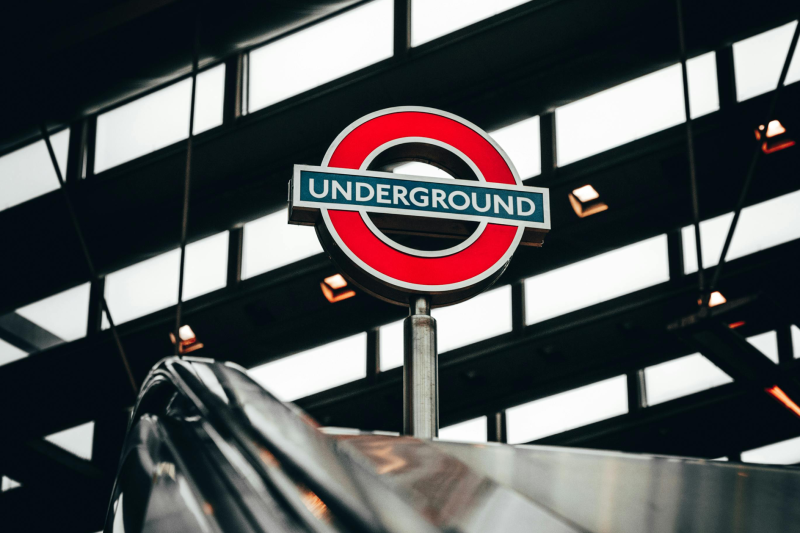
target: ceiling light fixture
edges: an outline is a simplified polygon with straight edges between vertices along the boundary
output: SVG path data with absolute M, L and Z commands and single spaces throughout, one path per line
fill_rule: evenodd
M 718 291 L 715 291 L 711 293 L 709 300 L 709 307 L 714 307 L 723 304 L 727 302 L 726 298 Z
M 583 218 L 604 211 L 608 209 L 608 205 L 599 200 L 599 194 L 592 185 L 587 184 L 573 190 L 568 196 L 570 202 L 577 216 Z
M 763 140 L 761 147 L 763 152 L 767 154 L 773 153 L 790 147 L 794 145 L 795 141 L 786 135 L 787 129 L 783 126 L 779 120 L 771 120 L 766 127 L 762 123 L 755 131 L 755 138 L 760 141 Z
M 326 299 L 331 303 L 338 302 L 352 297 L 356 295 L 355 291 L 348 288 L 348 281 L 340 274 L 335 274 L 324 279 L 320 284 L 322 292 Z
M 204 347 L 203 343 L 198 342 L 195 334 L 189 325 L 184 325 L 179 328 L 178 334 L 180 338 L 180 342 L 178 346 L 178 350 L 179 354 L 186 354 L 200 349 Z M 175 344 L 175 336 L 171 331 L 169 335 L 172 344 Z
M 800 407 L 779 387 L 776 385 L 772 387 L 765 390 L 771 395 L 779 401 L 786 407 L 795 413 L 800 418 Z

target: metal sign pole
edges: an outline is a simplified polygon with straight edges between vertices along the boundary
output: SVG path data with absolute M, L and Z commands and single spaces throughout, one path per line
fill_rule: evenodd
M 409 309 L 409 315 L 404 321 L 404 365 L 403 398 L 404 434 L 422 438 L 430 438 L 438 436 L 439 419 L 438 398 L 438 361 L 436 335 L 436 321 L 430 314 L 430 295 L 412 295 Z

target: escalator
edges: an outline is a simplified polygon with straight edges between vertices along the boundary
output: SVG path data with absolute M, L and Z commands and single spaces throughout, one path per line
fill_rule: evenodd
M 800 531 L 800 469 L 712 462 L 696 459 L 616 453 L 553 447 L 449 443 L 375 433 L 321 428 L 296 407 L 279 402 L 236 365 L 195 358 L 171 358 L 162 361 L 149 373 L 132 414 L 105 525 L 106 533 L 173 532 L 453 532 L 766 532 Z

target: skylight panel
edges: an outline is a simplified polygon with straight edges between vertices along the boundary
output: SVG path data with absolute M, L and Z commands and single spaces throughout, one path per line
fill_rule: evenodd
M 76 287 L 20 308 L 15 312 L 65 341 L 69 342 L 84 337 L 87 332 L 90 283 L 85 283 Z
M 726 262 L 800 238 L 800 191 L 796 191 L 743 209 L 727 255 Z M 704 268 L 715 266 L 718 262 L 730 224 L 733 218 L 733 212 L 700 222 L 700 229 Z M 697 261 L 694 230 L 693 226 L 687 226 L 682 229 L 682 237 L 684 260 L 684 270 L 686 274 L 697 272 Z
M 186 250 L 186 267 L 183 297 L 185 301 L 218 289 L 225 288 L 227 281 L 227 268 L 229 237 L 229 232 L 226 231 L 187 245 Z
M 292 401 L 359 379 L 366 377 L 366 333 L 362 333 L 293 355 L 250 369 L 248 374 L 281 401 L 287 402 Z
M 60 186 L 44 140 L 40 140 L 0 157 L 0 211 L 4 210 L 58 189 Z M 49 137 L 63 178 L 65 174 L 70 130 L 66 129 Z
M 177 304 L 180 261 L 180 249 L 176 249 L 109 274 L 105 281 L 105 296 L 116 325 L 120 324 Z M 184 287 L 184 301 L 226 286 L 227 260 L 228 233 L 224 232 L 187 245 Z
M 249 52 L 249 112 L 266 107 L 361 69 L 393 55 L 393 2 L 389 0 L 376 0 L 349 10 Z
M 740 102 L 776 89 L 797 21 L 794 21 L 784 25 L 743 40 L 733 44 L 734 67 L 737 98 Z M 800 80 L 800 61 L 796 52 L 791 62 L 785 83 L 786 85 Z
M 527 0 L 411 0 L 411 46 L 418 46 L 425 43 L 530 1 Z
M 483 443 L 488 442 L 487 433 L 487 416 L 482 416 L 477 418 L 466 421 L 439 429 L 439 440 L 458 442 Z
M 97 121 L 94 172 L 98 173 L 188 138 L 192 79 L 188 78 L 99 115 Z M 222 64 L 199 73 L 197 77 L 195 125 L 194 132 L 196 134 L 222 124 L 225 66 Z
M 506 410 L 508 443 L 515 444 L 529 442 L 616 416 L 628 413 L 627 394 L 627 377 L 622 375 L 511 408 Z
M 475 342 L 510 332 L 512 328 L 511 307 L 511 286 L 505 286 L 484 293 L 474 298 L 452 306 L 433 309 L 432 314 L 437 323 L 437 341 L 439 353 L 443 353 Z
M 647 404 L 651 406 L 732 382 L 732 378 L 703 356 L 698 353 L 649 367 L 644 369 Z
M 791 336 L 793 348 L 793 354 L 795 359 L 800 359 L 800 329 L 795 325 L 791 325 L 790 330 L 791 328 Z
M 455 178 L 445 171 L 432 165 L 415 161 L 404 163 L 394 168 L 393 172 L 398 174 L 405 175 L 454 179 Z
M 380 330 L 380 370 L 384 371 L 403 366 L 404 362 L 404 334 L 403 319 L 381 327 Z
M 548 272 L 529 278 L 525 282 L 526 322 L 532 324 L 646 288 L 669 280 L 667 240 L 664 234 Z
M 777 339 L 777 335 L 775 331 L 770 331 L 747 338 L 747 341 L 773 362 L 778 365 L 779 359 Z
M 741 462 L 762 464 L 791 465 L 800 463 L 800 437 L 790 439 L 751 450 L 741 452 Z
M 10 363 L 28 356 L 28 353 L 14 346 L 2 339 L 0 339 L 0 366 Z
M 92 456 L 93 441 L 95 425 L 93 421 L 46 436 L 46 440 L 85 460 L 91 460 Z
M 242 278 L 246 279 L 258 275 L 323 252 L 315 232 L 301 226 L 289 225 L 287 208 L 244 225 Z
M 560 167 L 685 122 L 681 65 L 676 64 L 558 108 L 556 113 L 557 160 Z M 691 114 L 693 119 L 719 109 L 715 56 L 712 52 L 688 60 L 687 65 Z
M 510 158 L 516 168 L 521 179 L 527 179 L 539 175 L 541 171 L 540 121 L 538 115 L 515 123 L 491 132 L 490 134 Z

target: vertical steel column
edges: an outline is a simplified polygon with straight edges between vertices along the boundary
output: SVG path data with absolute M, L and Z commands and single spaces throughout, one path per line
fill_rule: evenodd
M 512 297 L 512 330 L 515 336 L 520 337 L 524 335 L 524 330 L 526 326 L 525 289 L 525 283 L 523 279 L 515 282 L 511 285 Z
M 411 36 L 411 24 L 410 20 L 411 12 L 411 0 L 394 0 L 394 58 L 403 58 L 407 55 L 410 48 Z
M 488 442 L 507 443 L 507 432 L 506 411 L 503 410 L 487 416 L 487 438 Z
M 684 253 L 682 239 L 682 233 L 681 229 L 674 229 L 667 232 L 668 258 L 668 265 L 670 282 L 675 283 L 684 278 Z
M 540 143 L 541 165 L 541 180 L 551 180 L 555 177 L 557 169 L 557 156 L 555 114 L 554 112 L 548 112 L 540 114 Z
M 422 438 L 430 438 L 438 436 L 439 418 L 438 393 L 438 362 L 435 319 L 430 316 L 430 296 L 412 296 L 409 308 L 409 315 L 404 321 L 404 365 L 403 374 L 404 434 Z
M 380 371 L 380 326 L 367 331 L 367 351 L 366 355 L 367 359 L 366 363 L 367 375 L 367 380 L 374 382 L 377 375 Z
M 237 227 L 229 230 L 229 246 L 228 251 L 227 276 L 226 287 L 233 287 L 241 281 L 242 264 L 243 254 L 243 227 Z
M 639 411 L 647 406 L 646 393 L 646 384 L 643 370 L 637 370 L 632 372 L 627 372 L 627 384 L 628 406 L 629 413 L 634 413 Z

